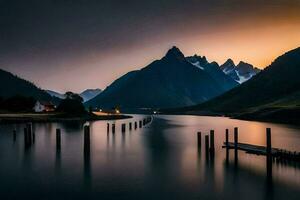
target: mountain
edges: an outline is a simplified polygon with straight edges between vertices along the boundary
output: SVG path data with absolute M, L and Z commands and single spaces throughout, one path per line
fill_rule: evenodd
M 212 75 L 209 69 L 211 67 L 217 69 L 212 69 L 212 71 L 219 69 L 215 65 L 207 63 L 202 66 L 207 69 L 204 70 L 190 63 L 193 58 L 186 58 L 177 47 L 172 47 L 162 59 L 153 62 L 140 70 L 132 71 L 124 75 L 116 80 L 101 93 L 90 101 L 86 102 L 86 106 L 100 107 L 105 108 L 111 108 L 115 106 L 119 106 L 122 108 L 155 108 L 174 107 L 190 105 L 206 101 L 221 94 L 237 85 L 237 83 L 231 79 L 223 77 L 226 75 Z M 222 80 L 217 79 L 216 76 L 223 76 Z M 196 57 L 195 56 L 194 60 L 201 59 Z M 218 73 L 223 73 L 220 69 Z
M 96 89 L 86 89 L 86 90 L 79 94 L 84 100 L 84 102 L 88 101 L 93 98 L 100 94 L 102 91 L 102 90 L 98 88 Z
M 300 47 L 290 51 L 279 57 L 268 67 L 248 81 L 222 95 L 204 103 L 194 106 L 178 109 L 175 112 L 198 113 L 206 113 L 210 112 L 234 116 L 238 116 L 240 118 L 251 119 L 272 120 L 292 122 L 300 122 L 300 81 L 299 77 L 300 71 Z
M 60 99 L 64 99 L 65 97 L 65 95 L 58 92 L 56 92 L 52 90 L 45 90 L 50 96 L 59 98 Z
M 216 62 L 209 63 L 204 55 L 203 57 L 196 55 L 193 56 L 189 57 L 186 57 L 187 61 L 188 61 L 195 66 L 204 71 L 208 73 L 215 81 L 219 83 L 221 87 L 225 90 L 231 89 L 236 86 L 239 85 L 238 82 L 237 82 L 229 76 L 224 73 Z
M 83 98 L 84 102 L 85 102 L 93 98 L 102 92 L 102 90 L 97 88 L 98 89 L 87 89 L 80 93 L 79 95 Z M 56 97 L 60 99 L 65 99 L 65 95 L 55 91 L 51 90 L 45 90 L 47 93 L 53 97 Z
M 1 81 L 0 88 L 0 97 L 6 99 L 17 95 L 27 97 L 33 97 L 33 98 L 38 100 L 49 101 L 53 100 L 49 94 L 43 90 L 39 88 L 32 83 L 17 76 L 11 73 L 0 69 L 0 83 Z
M 236 66 L 232 60 L 230 59 L 228 59 L 224 64 L 220 66 L 220 67 L 224 73 L 228 75 L 236 81 L 240 83 L 242 83 L 249 80 L 250 79 L 254 76 L 261 71 L 260 69 L 253 67 L 253 65 L 246 63 L 242 61 Z

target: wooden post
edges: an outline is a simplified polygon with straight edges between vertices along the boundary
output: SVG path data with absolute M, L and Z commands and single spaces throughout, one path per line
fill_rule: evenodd
M 25 147 L 28 147 L 28 138 L 27 129 L 25 126 L 24 131 L 24 143 Z
M 132 130 L 132 122 L 130 122 L 129 125 L 129 130 Z
M 199 148 L 201 149 L 201 141 L 202 143 L 201 138 L 201 132 L 197 132 L 197 135 L 198 147 Z
M 238 129 L 236 126 L 234 129 L 234 147 L 236 151 L 238 147 Z
M 110 130 L 109 124 L 108 122 L 107 125 L 107 133 L 109 133 L 109 128 Z
M 209 136 L 207 135 L 205 135 L 205 149 L 207 155 L 209 152 Z
M 234 150 L 235 148 L 234 153 L 234 166 L 237 167 L 238 165 L 238 129 L 236 126 L 234 129 Z
M 215 153 L 214 137 L 214 130 L 210 130 L 210 151 L 212 155 Z
M 226 129 L 225 134 L 225 143 L 226 147 L 228 147 L 229 137 L 229 131 L 230 130 Z
M 32 126 L 29 122 L 26 126 L 27 126 L 27 133 L 28 137 L 27 135 L 28 142 L 28 145 L 31 145 L 32 141 Z
M 32 132 L 32 142 L 35 143 L 35 132 Z
M 87 126 L 84 126 L 84 152 L 85 154 L 89 154 L 90 152 L 90 129 L 89 125 L 85 125 Z
M 122 124 L 121 127 L 122 133 L 125 133 L 126 131 L 126 124 Z
M 271 147 L 272 149 L 271 144 L 271 128 L 266 128 L 266 152 L 268 157 L 271 157 Z
M 61 149 L 61 131 L 58 127 L 56 130 L 56 149 L 59 150 Z
M 142 128 L 142 121 L 140 119 L 139 124 L 139 128 Z
M 134 129 L 137 129 L 137 122 L 135 120 L 134 125 Z
M 115 131 L 115 124 L 112 124 L 112 132 L 114 135 Z

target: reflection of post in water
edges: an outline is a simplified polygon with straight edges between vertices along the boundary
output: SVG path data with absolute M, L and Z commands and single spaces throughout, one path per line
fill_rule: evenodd
M 126 138 L 126 135 L 123 131 L 121 138 L 122 136 L 122 148 L 124 151 L 125 144 L 126 140 L 125 142 Z
M 34 142 L 35 136 L 34 138 L 34 134 L 32 130 L 32 124 L 30 123 L 28 123 L 24 129 L 24 141 L 25 149 L 29 148 Z
M 266 185 L 267 183 L 267 194 L 266 194 L 268 199 L 273 199 L 273 187 L 272 170 L 272 153 L 271 136 L 271 130 L 272 129 L 268 128 L 266 130 L 266 154 L 267 154 L 266 158 L 266 162 L 267 178 Z
M 84 187 L 86 187 L 90 188 L 91 178 L 90 160 L 90 127 L 89 125 L 85 125 L 84 128 Z
M 13 141 L 15 144 L 16 140 L 16 130 L 14 128 L 13 133 Z
M 85 125 L 84 128 L 84 155 L 85 155 L 89 156 L 90 152 L 90 127 L 87 125 Z
M 60 151 L 61 147 L 61 131 L 58 127 L 56 130 L 56 147 L 57 151 Z
M 30 145 L 30 142 L 27 128 L 25 126 L 24 131 L 24 144 L 26 150 Z

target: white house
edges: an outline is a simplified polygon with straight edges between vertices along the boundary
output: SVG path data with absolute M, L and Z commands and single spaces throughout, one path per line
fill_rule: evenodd
M 55 105 L 50 102 L 48 102 L 36 101 L 35 106 L 34 104 L 33 110 L 36 112 L 50 112 L 55 110 Z

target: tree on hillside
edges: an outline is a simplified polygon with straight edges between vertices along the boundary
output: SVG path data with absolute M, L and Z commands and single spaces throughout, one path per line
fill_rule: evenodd
M 57 108 L 56 111 L 65 113 L 70 114 L 82 114 L 86 113 L 85 109 L 82 102 L 83 102 L 83 98 L 77 94 L 76 94 L 72 92 L 67 92 L 65 93 L 66 99 L 63 99 L 60 104 Z

